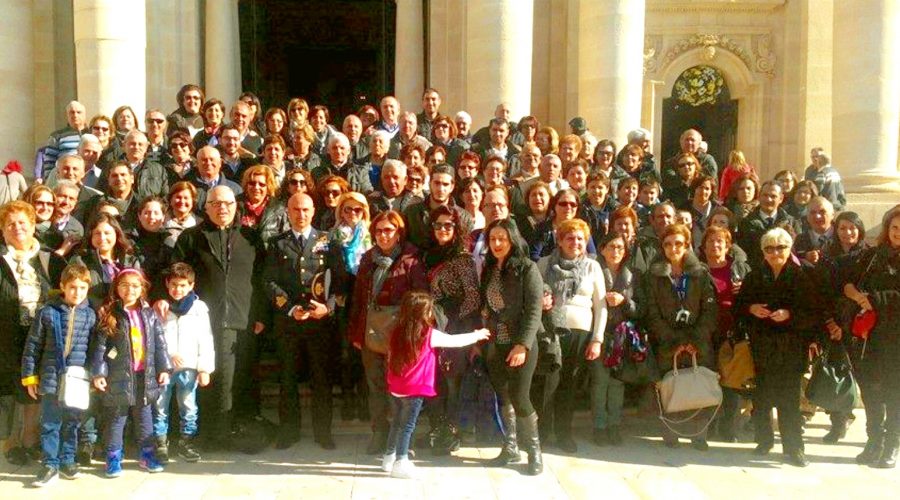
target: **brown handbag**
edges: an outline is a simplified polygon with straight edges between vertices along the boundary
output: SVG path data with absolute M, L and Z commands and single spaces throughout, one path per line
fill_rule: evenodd
M 731 340 L 726 340 L 719 349 L 718 358 L 718 365 L 720 376 L 720 384 L 724 387 L 739 390 L 746 390 L 752 386 L 752 381 L 755 376 L 755 372 L 749 340 L 742 340 L 735 342 Z
M 371 351 L 380 354 L 387 354 L 389 342 L 390 334 L 394 327 L 399 306 L 377 306 L 373 304 L 367 311 L 366 316 L 365 347 Z

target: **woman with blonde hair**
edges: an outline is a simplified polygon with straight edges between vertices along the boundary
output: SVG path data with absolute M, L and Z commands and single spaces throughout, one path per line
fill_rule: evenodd
M 724 202 L 729 195 L 731 186 L 738 178 L 745 174 L 749 174 L 758 177 L 755 167 L 748 163 L 742 151 L 738 150 L 732 150 L 729 155 L 728 163 L 722 173 L 718 196 L 720 201 Z

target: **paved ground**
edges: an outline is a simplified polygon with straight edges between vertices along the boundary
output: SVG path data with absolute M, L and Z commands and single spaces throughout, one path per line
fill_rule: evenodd
M 0 499 L 24 498 L 169 499 L 243 498 L 416 499 L 502 499 L 611 498 L 622 500 L 637 498 L 727 498 L 731 500 L 758 498 L 874 498 L 892 498 L 900 486 L 900 471 L 876 470 L 856 465 L 853 460 L 864 442 L 864 423 L 860 410 L 846 440 L 835 446 L 822 445 L 821 437 L 827 430 L 827 418 L 820 413 L 806 428 L 807 453 L 813 465 L 803 470 L 779 464 L 779 452 L 762 461 L 751 455 L 752 443 L 731 444 L 713 443 L 710 451 L 701 453 L 684 446 L 676 450 L 665 449 L 655 436 L 653 420 L 630 418 L 632 425 L 626 426 L 626 444 L 619 448 L 599 448 L 590 443 L 587 422 L 581 421 L 578 457 L 565 455 L 550 447 L 545 454 L 546 472 L 535 478 L 522 475 L 522 467 L 494 469 L 483 467 L 483 462 L 498 453 L 496 448 L 464 447 L 452 457 L 437 458 L 425 457 L 418 461 L 421 477 L 417 480 L 390 479 L 379 470 L 377 461 L 363 452 L 369 437 L 363 424 L 340 424 L 336 431 L 337 451 L 322 451 L 306 433 L 296 446 L 285 451 L 271 449 L 257 456 L 212 454 L 199 464 L 171 463 L 164 473 L 152 475 L 138 471 L 134 462 L 127 462 L 123 477 L 113 480 L 103 479 L 100 464 L 74 481 L 61 481 L 41 491 L 29 488 L 36 466 L 13 468 L 7 463 L 0 464 Z

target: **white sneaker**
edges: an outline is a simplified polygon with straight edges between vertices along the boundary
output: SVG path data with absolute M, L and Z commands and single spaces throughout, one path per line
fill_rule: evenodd
M 381 468 L 384 472 L 391 472 L 394 464 L 396 460 L 396 453 L 392 453 L 383 455 L 382 459 Z
M 405 479 L 414 479 L 417 475 L 415 465 L 407 458 L 396 460 L 391 471 L 391 477 Z

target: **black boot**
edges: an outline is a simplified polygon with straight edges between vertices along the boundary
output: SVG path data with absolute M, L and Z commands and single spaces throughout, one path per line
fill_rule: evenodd
M 521 462 L 521 458 L 517 444 L 517 429 L 514 409 L 512 404 L 504 405 L 500 410 L 500 415 L 504 430 L 504 435 L 503 442 L 500 454 L 489 462 L 489 466 L 500 467 L 513 463 Z
M 900 434 L 892 432 L 885 435 L 884 448 L 878 461 L 871 467 L 883 469 L 890 469 L 895 468 L 898 455 L 898 450 L 900 450 Z
M 156 436 L 156 458 L 158 462 L 163 463 L 168 463 L 169 459 L 168 447 L 168 443 L 167 436 Z
M 541 474 L 543 470 L 543 466 L 538 424 L 538 420 L 537 413 L 532 413 L 531 415 L 517 419 L 517 426 L 523 437 L 524 446 L 528 456 L 528 465 L 527 474 L 532 476 Z
M 856 457 L 856 463 L 863 465 L 872 465 L 879 461 L 884 449 L 884 437 L 883 432 L 872 432 L 868 439 L 863 451 Z
M 80 466 L 88 467 L 92 465 L 92 457 L 94 449 L 94 445 L 89 442 L 86 442 L 79 444 L 78 449 L 76 453 L 76 461 Z
M 201 457 L 194 442 L 194 437 L 190 436 L 182 436 L 179 443 L 178 452 L 179 457 L 190 463 L 194 463 L 200 461 Z
M 827 434 L 822 438 L 824 443 L 829 444 L 835 444 L 846 436 L 847 430 L 849 425 L 847 419 L 833 421 L 831 428 Z

